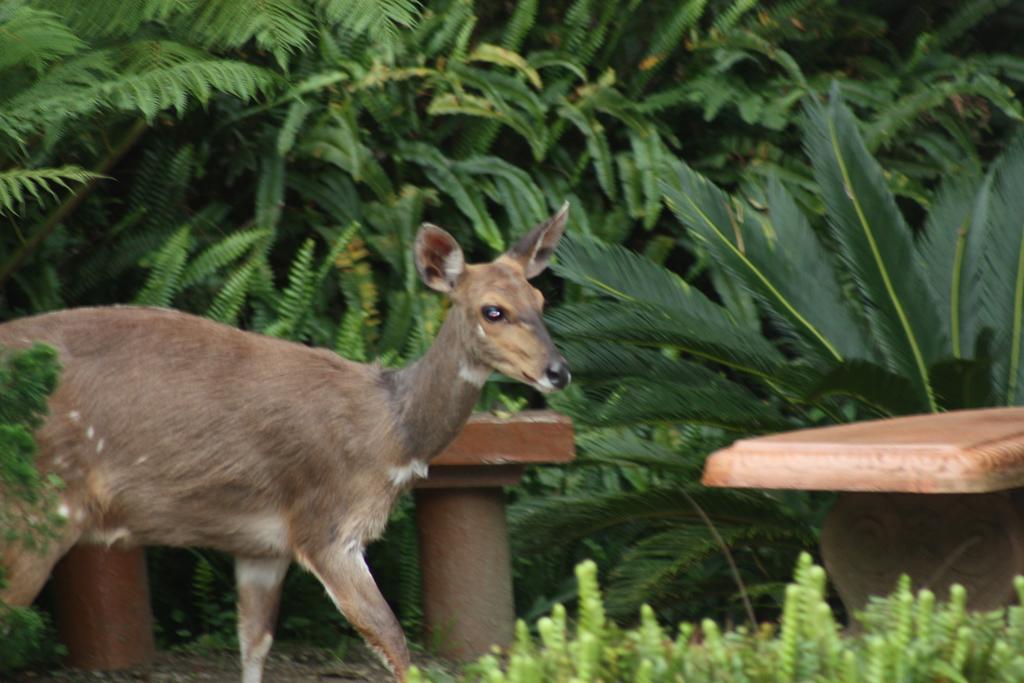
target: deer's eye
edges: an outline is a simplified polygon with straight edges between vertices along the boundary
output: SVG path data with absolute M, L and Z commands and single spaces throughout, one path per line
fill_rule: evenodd
M 483 316 L 489 323 L 496 323 L 506 319 L 506 312 L 498 306 L 489 305 L 484 307 L 480 310 Z

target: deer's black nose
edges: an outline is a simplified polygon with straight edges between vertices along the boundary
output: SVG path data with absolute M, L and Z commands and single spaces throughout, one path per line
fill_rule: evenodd
M 545 372 L 546 377 L 553 387 L 557 389 L 562 389 L 569 384 L 571 378 L 571 374 L 567 365 L 564 360 L 559 359 L 549 365 Z

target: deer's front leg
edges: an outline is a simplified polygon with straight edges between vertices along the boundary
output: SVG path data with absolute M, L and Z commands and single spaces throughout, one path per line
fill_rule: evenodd
M 396 680 L 404 682 L 410 661 L 404 635 L 398 622 L 379 590 L 366 564 L 361 547 L 350 541 L 337 544 L 306 557 L 300 557 L 300 561 L 317 576 L 338 608 L 394 673 Z
M 271 647 L 283 580 L 291 560 L 287 558 L 236 558 L 235 568 L 238 597 L 238 636 L 241 653 L 243 683 L 261 683 L 265 659 Z

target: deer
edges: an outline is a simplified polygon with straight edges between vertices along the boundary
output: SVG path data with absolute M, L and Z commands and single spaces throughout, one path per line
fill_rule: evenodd
M 76 308 L 0 323 L 0 346 L 16 350 L 40 341 L 56 348 L 63 370 L 45 421 L 36 432 L 38 469 L 62 478 L 56 513 L 63 522 L 43 553 L 12 545 L 0 550 L 8 585 L 0 593 L 8 604 L 29 605 L 58 561 L 75 543 L 206 547 L 233 555 L 238 596 L 238 633 L 243 683 L 259 683 L 271 645 L 284 576 L 293 560 L 314 575 L 337 607 L 400 682 L 405 680 L 411 661 L 402 629 L 380 592 L 364 558 L 364 547 L 382 534 L 393 505 L 463 428 L 492 370 L 547 393 L 564 388 L 571 380 L 568 365 L 553 343 L 542 319 L 544 296 L 527 281 L 544 271 L 565 230 L 568 202 L 493 261 L 467 265 L 460 244 L 444 229 L 424 222 L 413 241 L 414 263 L 424 285 L 449 297 L 450 305 L 434 342 L 421 358 L 399 370 L 352 362 L 331 351 L 264 336 L 170 309 L 123 306 Z

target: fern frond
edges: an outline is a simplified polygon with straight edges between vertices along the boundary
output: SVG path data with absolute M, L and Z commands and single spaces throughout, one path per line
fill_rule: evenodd
M 296 138 L 307 117 L 314 107 L 305 100 L 300 98 L 294 101 L 289 107 L 284 120 L 278 132 L 277 141 L 277 152 L 282 157 L 288 154 L 294 146 Z
M 609 199 L 614 201 L 616 197 L 616 190 L 613 163 L 609 142 L 602 126 L 596 119 L 591 119 L 578 108 L 566 99 L 558 109 L 559 115 L 571 122 L 585 137 L 587 149 L 593 161 L 594 170 L 601 188 Z
M 254 245 L 269 237 L 272 233 L 268 230 L 257 229 L 233 232 L 221 240 L 210 246 L 189 262 L 181 276 L 181 288 L 188 288 L 240 259 L 248 253 Z
M 231 325 L 236 324 L 239 316 L 252 287 L 254 279 L 259 269 L 259 262 L 254 258 L 250 258 L 230 275 L 221 287 L 216 296 L 204 315 L 210 319 Z
M 256 190 L 254 217 L 255 224 L 262 229 L 273 230 L 277 225 L 280 219 L 284 202 L 285 173 L 286 174 L 284 157 L 275 151 L 264 154 L 261 160 Z
M 83 183 L 100 176 L 76 166 L 68 166 L 56 168 L 22 169 L 17 168 L 0 171 L 0 215 L 7 213 L 17 213 L 29 196 L 42 206 L 46 200 L 44 193 L 57 200 L 56 188 L 71 189 L 68 183 Z
M 668 58 L 682 43 L 682 38 L 703 16 L 708 0 L 685 0 L 685 2 L 678 3 L 675 10 L 669 18 L 659 24 L 648 45 L 646 57 L 640 62 L 640 70 L 630 88 L 634 94 L 641 92 L 653 75 L 658 71 Z
M 204 2 L 188 26 L 188 33 L 197 37 L 204 46 L 224 48 L 240 47 L 252 40 L 257 46 L 270 52 L 281 66 L 286 66 L 291 55 L 311 47 L 314 22 L 306 3 L 299 0 L 260 0 L 260 2 Z
M 178 291 L 182 289 L 182 277 L 187 261 L 191 237 L 191 228 L 187 225 L 175 233 L 153 257 L 153 266 L 144 286 L 134 300 L 136 305 L 169 307 Z
M 393 45 L 397 43 L 401 30 L 415 27 L 420 16 L 421 6 L 414 0 L 318 0 L 318 4 L 329 20 L 341 25 L 348 30 L 358 34 L 367 34 L 373 41 Z
M 960 4 L 952 16 L 936 31 L 929 47 L 929 51 L 936 52 L 944 49 L 960 38 L 968 31 L 996 11 L 1010 4 L 1010 0 L 970 0 L 967 2 Z
M 433 184 L 442 192 L 450 196 L 461 212 L 469 218 L 474 229 L 479 237 L 494 250 L 499 252 L 504 250 L 504 240 L 499 229 L 478 195 L 472 194 L 466 184 L 452 169 L 453 162 L 448 159 L 435 147 L 421 143 L 400 144 L 398 148 L 401 158 L 420 165 Z
M 175 15 L 180 15 L 192 10 L 192 0 L 135 0 L 131 2 L 81 2 L 77 0 L 33 0 L 34 4 L 42 6 L 63 19 L 75 33 L 87 39 L 104 38 L 129 35 L 138 30 L 144 22 L 163 22 Z
M 303 244 L 291 265 L 289 272 L 288 283 L 278 300 L 276 307 L 278 319 L 261 332 L 267 335 L 293 339 L 301 339 L 304 332 L 304 324 L 309 313 L 315 278 L 313 264 L 315 243 L 312 239 L 308 239 Z
M 456 173 L 463 173 L 469 176 L 488 175 L 506 180 L 510 184 L 515 198 L 525 206 L 525 214 L 519 228 L 524 229 L 545 219 L 548 214 L 544 195 L 528 173 L 498 157 L 490 156 L 479 156 L 456 162 L 451 166 Z
M 85 47 L 85 43 L 62 22 L 57 14 L 29 6 L 20 2 L 9 2 L 0 8 L 0 71 L 20 65 L 24 65 L 40 73 L 48 64 L 63 57 L 77 53 Z
M 528 81 L 539 91 L 543 86 L 539 73 L 534 68 L 530 66 L 526 59 L 514 51 L 488 43 L 480 43 L 469 56 L 467 61 L 471 62 L 476 61 L 487 62 L 514 69 L 525 76 Z
M 519 51 L 527 35 L 536 22 L 539 0 L 518 0 L 506 27 L 502 39 L 502 47 L 512 51 Z
M 235 96 L 242 100 L 249 100 L 268 91 L 278 83 L 277 77 L 268 70 L 239 61 L 212 58 L 205 53 L 171 41 L 138 41 L 122 47 L 116 54 L 125 71 L 120 77 L 97 86 L 98 93 L 117 108 L 140 111 L 148 118 L 153 118 L 159 111 L 173 107 L 179 115 L 184 113 L 190 97 L 205 105 L 215 91 Z
M 741 18 L 758 4 L 757 0 L 735 0 L 724 12 L 717 16 L 714 22 L 714 27 L 720 31 L 726 31 L 734 27 Z
M 339 325 L 335 340 L 334 349 L 340 355 L 350 360 L 358 362 L 367 362 L 369 358 L 367 351 L 364 330 L 364 323 L 366 316 L 363 310 L 358 307 L 350 306 L 345 312 Z

